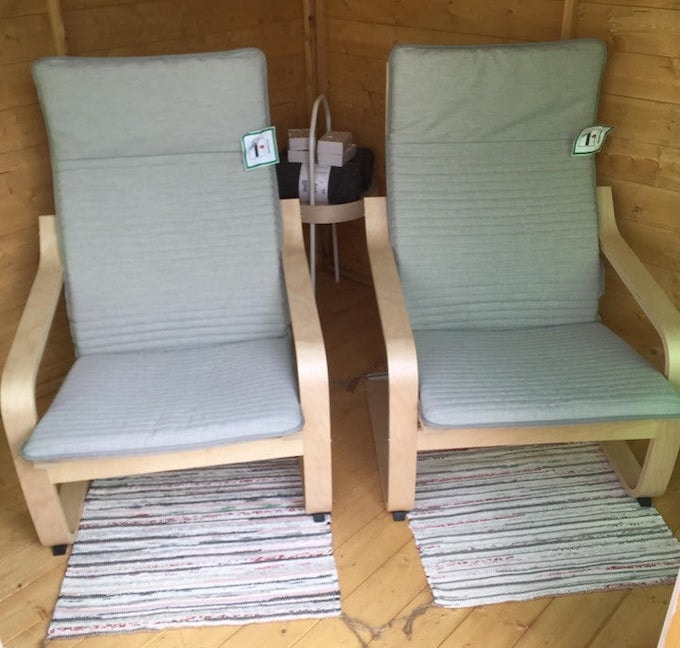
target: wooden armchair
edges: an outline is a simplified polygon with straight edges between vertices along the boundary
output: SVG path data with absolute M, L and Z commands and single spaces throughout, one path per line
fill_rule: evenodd
M 90 479 L 293 456 L 302 459 L 306 510 L 320 519 L 331 509 L 330 416 L 326 355 L 304 250 L 298 201 L 278 201 L 273 167 L 244 170 L 241 135 L 269 126 L 265 58 L 259 50 L 247 49 L 212 54 L 110 59 L 50 58 L 36 63 L 34 73 L 50 138 L 57 216 L 40 218 L 40 261 L 38 271 L 3 372 L 0 394 L 3 422 L 22 489 L 40 542 L 60 549 L 73 542 L 85 493 Z M 38 421 L 34 390 L 36 375 L 63 282 L 77 358 L 48 412 Z
M 397 46 L 390 57 L 387 126 L 387 198 L 366 198 L 366 223 L 370 260 L 387 352 L 388 377 L 369 382 L 369 400 L 387 508 L 400 520 L 414 505 L 417 452 L 478 447 L 599 441 L 628 492 L 645 504 L 666 489 L 680 446 L 680 315 L 627 245 L 616 227 L 610 188 L 595 188 L 593 157 L 572 155 L 572 141 L 581 130 L 595 123 L 600 76 L 606 55 L 602 42 L 590 40 L 524 45 L 472 47 Z M 600 249 L 661 334 L 666 354 L 665 378 L 598 320 L 597 306 L 603 284 Z M 639 463 L 626 441 L 649 439 L 643 463 Z

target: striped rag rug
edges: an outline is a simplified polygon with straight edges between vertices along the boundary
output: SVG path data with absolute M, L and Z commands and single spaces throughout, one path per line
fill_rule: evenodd
M 341 611 L 337 573 L 332 551 L 330 522 L 317 523 L 305 512 L 298 460 L 286 459 L 94 481 L 90 486 L 79 531 L 69 560 L 47 637 L 54 639 L 172 628 L 339 616 Z
M 570 444 L 424 453 L 418 457 L 416 506 L 408 517 L 436 605 L 453 608 L 532 599 L 547 596 L 673 582 L 680 566 L 680 544 L 655 508 L 643 508 L 625 493 L 598 444 Z

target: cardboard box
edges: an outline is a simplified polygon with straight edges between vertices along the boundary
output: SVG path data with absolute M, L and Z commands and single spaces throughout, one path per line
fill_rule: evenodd
M 317 156 L 318 158 L 318 163 L 321 165 L 340 167 L 344 166 L 347 162 L 354 158 L 357 148 L 355 144 L 351 144 L 349 148 L 345 149 L 341 152 L 331 153 L 318 150 Z
M 309 150 L 309 129 L 289 129 L 288 134 L 288 147 L 290 151 L 297 150 Z
M 340 156 L 344 155 L 347 150 L 351 148 L 353 144 L 352 133 L 343 131 L 329 131 L 319 138 L 317 145 L 317 154 L 320 155 Z
M 308 163 L 309 159 L 309 150 L 301 150 L 289 149 L 287 156 L 289 162 L 304 163 Z

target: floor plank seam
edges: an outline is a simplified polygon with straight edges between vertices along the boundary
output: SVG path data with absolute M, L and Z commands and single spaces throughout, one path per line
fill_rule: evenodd
M 437 607 L 434 602 L 430 602 L 417 607 L 406 616 L 400 616 L 396 617 L 386 624 L 379 627 L 374 627 L 358 618 L 343 614 L 341 618 L 348 628 L 360 643 L 360 648 L 369 648 L 370 643 L 380 639 L 384 633 L 391 629 L 398 623 L 403 621 L 403 625 L 401 629 L 403 634 L 408 641 L 412 640 L 414 632 L 413 627 L 416 619 L 423 615 L 431 608 Z M 361 635 L 361 631 L 368 632 L 371 638 L 366 642 Z
M 371 376 L 382 372 L 383 363 L 374 363 L 365 370 L 353 376 L 337 377 L 331 376 L 330 380 L 331 384 L 337 385 L 343 387 L 348 393 L 356 393 L 358 388 L 363 385 L 369 380 Z
M 628 590 L 627 594 L 624 595 L 610 612 L 600 623 L 594 631 L 591 637 L 584 646 L 584 648 L 588 648 L 596 642 L 601 634 L 610 623 L 615 615 L 633 591 L 634 590 Z

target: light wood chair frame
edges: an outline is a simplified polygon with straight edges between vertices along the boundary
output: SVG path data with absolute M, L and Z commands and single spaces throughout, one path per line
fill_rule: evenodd
M 596 441 L 600 443 L 623 486 L 632 497 L 648 498 L 665 493 L 680 447 L 680 421 L 674 419 L 632 420 L 548 426 L 523 426 L 494 428 L 442 429 L 428 427 L 418 417 L 418 370 L 415 344 L 389 235 L 386 198 L 365 198 L 365 219 L 370 263 L 387 355 L 387 380 L 369 380 L 368 394 L 377 454 L 387 509 L 396 513 L 407 512 L 414 507 L 417 453 L 421 451 L 501 446 Z M 616 224 L 611 187 L 597 187 L 600 249 L 660 335 L 665 353 L 664 375 L 680 391 L 680 314 L 669 298 L 625 241 Z M 644 460 L 640 463 L 627 442 L 636 439 L 649 439 Z
M 670 599 L 664 623 L 657 647 L 658 648 L 677 648 L 680 644 L 680 572 L 679 572 Z
M 95 479 L 295 456 L 301 457 L 306 511 L 311 514 L 330 513 L 332 501 L 330 414 L 328 368 L 321 327 L 308 268 L 302 233 L 299 200 L 281 200 L 282 236 L 282 259 L 294 345 L 304 426 L 301 430 L 285 436 L 187 451 L 36 463 L 24 460 L 19 452 L 37 424 L 36 379 L 63 286 L 63 271 L 54 216 L 41 216 L 39 220 L 40 246 L 39 266 L 0 380 L 0 410 L 12 457 L 23 493 L 40 542 L 47 546 L 69 545 L 74 541 L 89 481 Z

